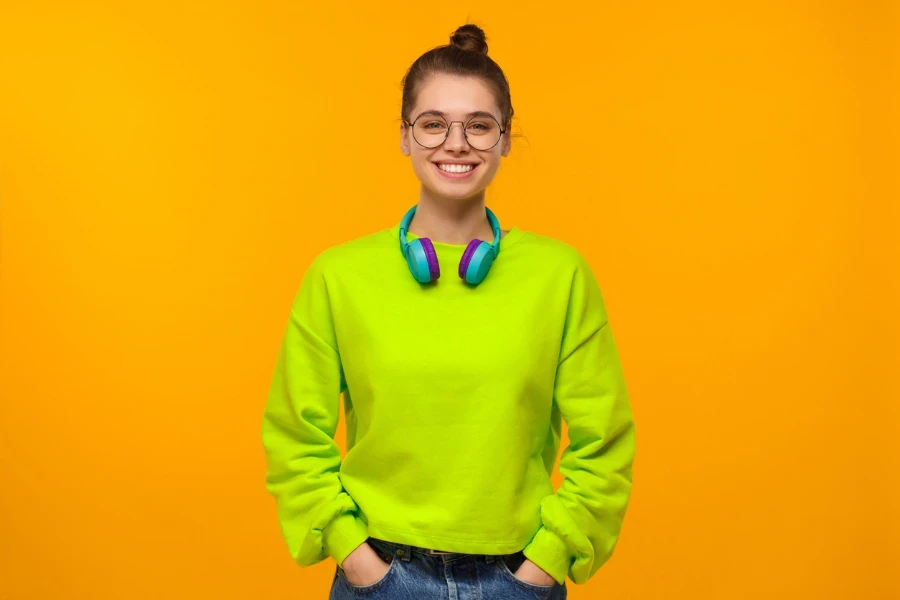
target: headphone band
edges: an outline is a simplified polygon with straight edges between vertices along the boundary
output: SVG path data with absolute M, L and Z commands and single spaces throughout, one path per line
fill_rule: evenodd
M 414 204 L 407 212 L 401 221 L 399 231 L 399 236 L 401 252 L 405 258 L 409 243 L 406 238 L 409 226 L 418 206 Z M 499 255 L 500 245 L 501 231 L 499 222 L 495 215 L 489 208 L 485 207 L 486 214 L 494 235 L 494 239 L 491 245 L 495 258 Z

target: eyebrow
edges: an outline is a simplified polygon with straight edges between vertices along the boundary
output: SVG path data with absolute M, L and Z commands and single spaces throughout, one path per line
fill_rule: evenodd
M 417 116 L 417 118 L 426 115 L 435 115 L 443 117 L 446 119 L 448 117 L 447 113 L 434 109 L 424 111 Z M 496 120 L 498 118 L 489 112 L 485 111 L 476 111 L 465 114 L 465 116 L 469 118 L 479 116 L 483 116 L 490 117 Z

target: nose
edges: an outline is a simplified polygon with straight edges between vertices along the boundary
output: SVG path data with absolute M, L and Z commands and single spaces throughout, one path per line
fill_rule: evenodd
M 446 149 L 460 151 L 468 148 L 468 143 L 465 137 L 464 124 L 460 122 L 452 122 L 449 126 L 448 135 L 444 145 Z M 453 126 L 458 123 L 460 127 L 456 129 Z

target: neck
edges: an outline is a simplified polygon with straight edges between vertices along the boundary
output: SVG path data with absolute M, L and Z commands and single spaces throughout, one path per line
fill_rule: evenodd
M 474 239 L 480 239 L 493 243 L 494 234 L 486 215 L 484 190 L 474 197 L 463 199 L 454 199 L 439 197 L 428 192 L 423 185 L 416 211 L 407 230 L 419 237 L 427 237 L 433 241 L 451 244 L 467 244 Z

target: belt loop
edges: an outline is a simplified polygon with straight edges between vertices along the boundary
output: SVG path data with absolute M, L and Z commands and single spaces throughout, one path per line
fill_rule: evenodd
M 485 559 L 487 564 L 489 564 L 493 563 L 496 557 L 494 556 L 496 555 L 485 555 Z
M 398 544 L 402 547 L 396 551 L 398 555 L 400 555 L 401 559 L 407 562 L 411 560 L 411 545 L 407 544 Z

